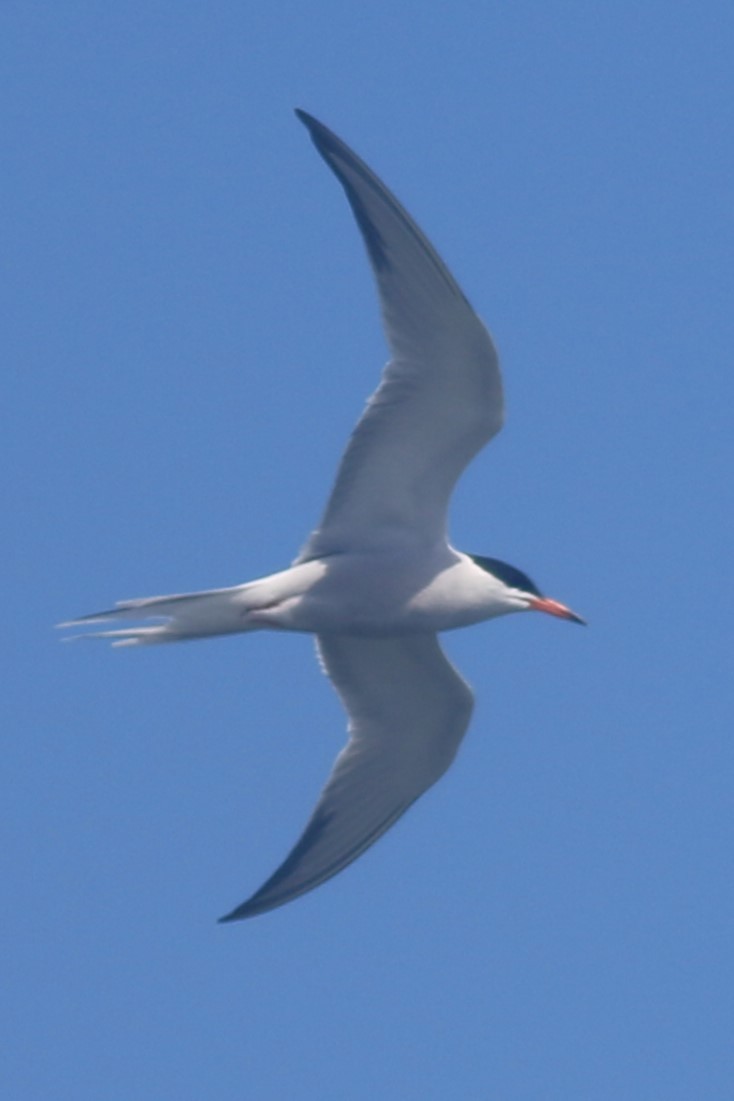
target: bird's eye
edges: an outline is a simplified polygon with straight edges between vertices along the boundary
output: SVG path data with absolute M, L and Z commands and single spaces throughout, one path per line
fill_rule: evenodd
M 476 564 L 497 578 L 510 588 L 518 590 L 522 594 L 530 594 L 541 598 L 542 594 L 534 583 L 523 571 L 500 560 L 484 556 L 468 555 Z

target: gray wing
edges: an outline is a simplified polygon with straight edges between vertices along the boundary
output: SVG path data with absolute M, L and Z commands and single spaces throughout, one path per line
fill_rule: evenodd
M 253 916 L 279 906 L 318 886 L 348 865 L 380 837 L 426 789 L 436 782 L 450 765 L 468 725 L 473 705 L 472 692 L 444 655 L 434 634 L 376 639 L 331 635 L 318 637 L 317 646 L 323 667 L 335 686 L 348 715 L 349 740 L 336 759 L 333 769 L 301 838 L 281 866 L 251 898 L 220 920 L 229 921 Z
M 314 118 L 298 110 L 317 149 L 342 184 L 364 240 L 377 283 L 383 320 L 391 355 L 380 384 L 351 437 L 321 523 L 300 554 L 301 560 L 358 547 L 362 549 L 405 542 L 431 543 L 446 537 L 448 502 L 456 480 L 473 457 L 501 427 L 503 419 L 502 387 L 497 355 L 490 336 L 428 240 L 382 182 L 345 144 Z

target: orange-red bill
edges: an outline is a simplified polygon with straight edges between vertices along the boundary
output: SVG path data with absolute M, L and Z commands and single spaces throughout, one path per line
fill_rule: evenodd
M 531 600 L 529 606 L 531 609 L 540 611 L 584 625 L 586 625 L 586 621 L 560 602 L 544 597 L 538 597 Z

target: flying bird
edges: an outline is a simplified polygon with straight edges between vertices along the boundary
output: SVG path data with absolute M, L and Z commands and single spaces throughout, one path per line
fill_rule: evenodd
M 248 899 L 219 920 L 226 922 L 251 917 L 290 902 L 338 873 L 374 843 L 450 767 L 471 718 L 473 693 L 442 651 L 437 634 L 513 612 L 539 611 L 579 623 L 585 622 L 566 606 L 543 595 L 525 573 L 496 559 L 457 551 L 448 540 L 447 511 L 453 487 L 465 467 L 503 425 L 503 393 L 497 354 L 489 334 L 429 241 L 385 185 L 347 145 L 311 115 L 297 111 L 315 146 L 343 187 L 365 244 L 377 286 L 390 359 L 348 443 L 321 521 L 289 568 L 235 587 L 119 602 L 112 610 L 73 620 L 64 627 L 123 621 L 143 624 L 91 632 L 81 636 L 108 639 L 116 646 L 148 645 L 266 629 L 313 633 L 318 657 L 348 715 L 348 736 L 300 839 L 271 877 Z

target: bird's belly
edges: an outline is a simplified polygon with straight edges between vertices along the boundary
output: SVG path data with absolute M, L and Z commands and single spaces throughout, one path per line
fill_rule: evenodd
M 326 567 L 317 581 L 299 593 L 294 593 L 265 613 L 273 626 L 283 629 L 316 633 L 338 633 L 377 635 L 443 631 L 470 625 L 501 613 L 493 594 L 482 585 L 482 575 L 452 551 L 433 556 L 347 555 L 322 560 Z

